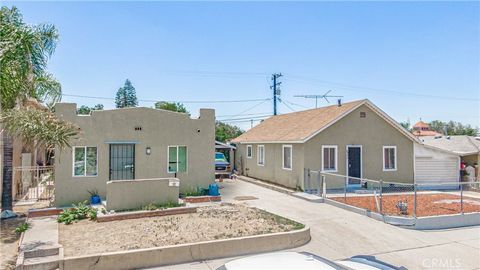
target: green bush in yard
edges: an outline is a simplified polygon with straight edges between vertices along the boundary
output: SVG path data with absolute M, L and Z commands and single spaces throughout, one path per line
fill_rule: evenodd
M 91 220 L 95 220 L 97 217 L 97 210 L 91 206 L 87 205 L 87 201 L 84 201 L 86 202 L 76 204 L 76 206 L 74 203 L 73 207 L 65 210 L 58 216 L 57 220 L 59 223 L 63 223 L 67 225 L 77 221 L 80 220 L 88 218 Z
M 24 223 L 22 224 L 17 227 L 16 226 L 15 232 L 19 234 L 24 232 L 31 226 L 27 223 Z

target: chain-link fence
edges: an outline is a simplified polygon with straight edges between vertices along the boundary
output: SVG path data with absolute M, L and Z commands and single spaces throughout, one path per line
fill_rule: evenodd
M 319 195 L 332 200 L 370 211 L 390 216 L 416 217 L 480 212 L 480 182 L 441 182 L 405 183 L 352 177 L 336 174 L 306 169 L 305 172 L 304 182 L 305 192 Z

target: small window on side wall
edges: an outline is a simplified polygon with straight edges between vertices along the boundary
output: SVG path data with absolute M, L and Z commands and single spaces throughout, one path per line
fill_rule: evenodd
M 264 147 L 263 145 L 259 145 L 258 147 L 257 145 L 257 164 L 260 166 L 264 166 L 265 164 L 265 152 Z
M 290 145 L 283 145 L 282 150 L 283 154 L 282 159 L 282 168 L 287 170 L 291 170 L 292 168 L 292 146 Z
M 77 177 L 86 176 L 97 176 L 97 171 L 98 167 L 97 160 L 97 147 L 88 147 L 83 146 L 79 147 L 73 147 L 73 176 Z
M 383 171 L 396 171 L 397 169 L 397 159 L 396 146 L 384 146 L 383 149 Z
M 247 145 L 247 149 L 246 153 L 247 152 L 246 154 L 247 158 L 252 158 L 253 154 L 252 147 L 252 145 Z

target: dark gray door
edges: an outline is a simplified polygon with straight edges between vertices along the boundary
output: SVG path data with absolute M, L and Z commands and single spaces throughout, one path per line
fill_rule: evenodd
M 127 180 L 135 178 L 135 144 L 110 144 L 110 173 L 109 180 Z
M 360 178 L 361 176 L 361 148 L 356 146 L 349 146 L 348 149 L 348 158 L 347 162 L 348 168 L 348 176 L 353 177 Z M 359 179 L 349 178 L 348 184 L 351 185 L 360 185 L 360 181 Z

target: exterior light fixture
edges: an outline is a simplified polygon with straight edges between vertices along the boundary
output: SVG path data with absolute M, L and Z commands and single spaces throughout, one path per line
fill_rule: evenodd
M 151 153 L 151 147 L 146 147 L 146 155 L 150 155 Z

